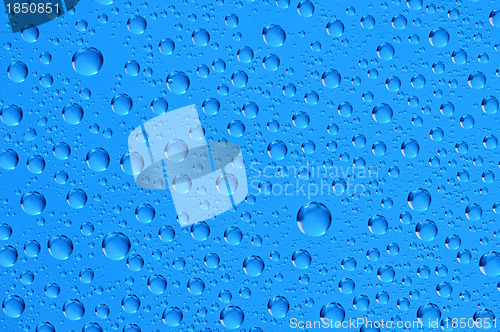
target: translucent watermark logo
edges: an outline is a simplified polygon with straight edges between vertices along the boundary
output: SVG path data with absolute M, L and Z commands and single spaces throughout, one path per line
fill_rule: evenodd
M 191 105 L 183 108 L 171 111 L 150 120 L 133 130 L 128 139 L 128 145 L 132 170 L 137 186 L 147 189 L 164 190 L 169 187 L 177 214 L 177 219 L 181 226 L 186 226 L 194 223 L 212 218 L 234 207 L 246 198 L 248 191 L 248 187 L 245 166 L 240 147 L 230 142 L 212 142 L 208 145 L 204 133 L 195 105 Z
M 12 32 L 27 30 L 53 20 L 63 15 L 67 11 L 72 10 L 79 2 L 79 0 L 66 0 L 63 2 L 59 0 L 4 0 L 7 16 L 8 16 Z
M 339 196 L 344 195 L 351 196 L 363 196 L 366 192 L 366 182 L 379 178 L 379 170 L 377 166 L 361 167 L 348 166 L 328 165 L 323 164 L 319 166 L 312 165 L 308 162 L 302 165 L 282 166 L 278 167 L 264 164 L 255 161 L 250 164 L 250 186 L 252 194 L 256 195 L 281 196 L 305 196 L 309 199 L 313 197 L 331 195 Z

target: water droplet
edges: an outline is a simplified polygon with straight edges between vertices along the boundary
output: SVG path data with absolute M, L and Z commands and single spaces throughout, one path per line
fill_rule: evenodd
M 6 149 L 0 153 L 0 167 L 6 170 L 12 170 L 17 166 L 19 162 L 19 158 L 18 153 L 11 149 Z
M 326 30 L 329 35 L 333 37 L 341 37 L 344 32 L 344 25 L 342 21 L 338 20 L 334 20 L 334 21 L 329 22 L 326 27 Z
M 86 161 L 89 168 L 95 171 L 100 172 L 106 170 L 110 163 L 110 158 L 108 152 L 102 148 L 94 148 L 87 153 L 86 157 Z
M 14 247 L 10 246 L 5 246 L 1 248 L 0 249 L 0 265 L 4 267 L 10 267 L 14 265 L 17 261 L 18 257 L 18 253 L 16 249 Z
M 22 61 L 18 61 L 13 63 L 12 63 L 8 66 L 7 70 L 7 74 L 10 79 L 14 82 L 19 83 L 23 82 L 26 78 L 28 74 L 28 68 L 25 63 L 21 62 Z
M 243 267 L 246 274 L 253 277 L 256 277 L 260 275 L 264 269 L 265 265 L 264 262 L 261 257 L 255 255 L 251 255 L 246 258 L 243 262 Z
M 184 72 L 177 71 L 170 73 L 167 77 L 167 86 L 170 91 L 175 94 L 185 94 L 190 85 L 190 81 L 188 77 Z
M 262 32 L 263 39 L 266 44 L 272 47 L 278 47 L 282 46 L 286 39 L 286 34 L 282 27 L 278 25 L 271 25 L 265 27 Z
M 479 265 L 481 272 L 486 275 L 492 277 L 496 277 L 500 275 L 500 255 L 497 251 L 491 251 L 486 254 L 485 254 L 480 258 Z
M 429 41 L 431 45 L 440 48 L 446 47 L 450 39 L 450 36 L 446 29 L 442 28 L 436 28 L 429 33 Z
M 165 146 L 164 152 L 167 159 L 173 162 L 179 163 L 183 161 L 184 161 L 188 154 L 189 150 L 188 146 L 183 140 L 177 139 L 175 139 L 171 141 Z
M 427 241 L 426 242 L 434 240 L 438 232 L 438 230 L 437 226 L 434 221 L 430 220 L 426 220 L 422 221 L 417 224 L 415 230 L 417 237 L 423 241 Z
M 165 309 L 162 315 L 162 319 L 165 324 L 170 327 L 174 327 L 178 326 L 181 322 L 183 318 L 183 316 L 182 312 L 179 308 L 175 307 L 170 307 L 166 309 Z
M 21 108 L 16 105 L 10 105 L 3 107 L 0 111 L 0 118 L 5 125 L 10 126 L 16 126 L 20 123 L 23 118 L 23 112 Z
M 209 33 L 205 29 L 201 28 L 199 29 L 198 29 L 192 33 L 192 40 L 194 44 L 201 47 L 205 46 L 209 43 L 210 39 L 210 37 Z
M 86 76 L 91 76 L 97 74 L 103 65 L 103 56 L 101 52 L 97 49 L 92 47 L 87 47 L 81 49 L 75 53 L 72 58 L 73 69 L 80 74 Z
M 297 214 L 297 222 L 298 226 L 302 233 L 313 237 L 320 236 L 326 233 L 329 228 L 331 224 L 331 214 L 329 209 L 324 205 L 320 203 L 314 202 L 310 202 L 300 208 Z
M 137 15 L 133 17 L 128 19 L 127 23 L 127 27 L 130 32 L 138 35 L 144 33 L 144 32 L 147 27 L 147 22 L 144 17 Z
M 285 297 L 279 296 L 275 296 L 268 301 L 268 305 L 267 305 L 269 313 L 274 317 L 279 319 L 280 318 L 284 318 L 288 312 L 290 306 L 288 301 Z
M 130 241 L 128 237 L 122 233 L 118 232 L 111 232 L 103 239 L 102 244 L 102 248 L 105 255 L 112 260 L 118 261 L 124 259 L 129 252 L 131 247 Z
M 42 213 L 46 206 L 46 202 L 45 198 L 41 193 L 34 191 L 23 194 L 21 201 L 21 206 L 23 210 L 28 214 L 33 215 L 38 215 Z
M 63 312 L 66 318 L 67 318 L 74 321 L 79 320 L 82 318 L 85 313 L 85 308 L 83 304 L 77 299 L 69 299 L 64 303 L 63 308 Z
M 24 300 L 20 297 L 16 295 L 9 295 L 3 300 L 2 304 L 2 308 L 4 312 L 8 317 L 15 318 L 19 317 L 24 312 L 25 308 L 25 304 Z
M 371 232 L 376 235 L 381 235 L 385 234 L 388 228 L 388 223 L 385 217 L 384 217 L 380 215 L 378 215 L 371 217 L 368 221 L 368 227 Z
M 88 198 L 86 192 L 81 189 L 73 189 L 68 192 L 68 193 L 66 197 L 67 202 L 69 206 L 75 209 L 81 209 L 86 203 Z
M 115 96 L 114 96 L 112 100 L 111 101 L 111 105 L 112 109 L 116 114 L 121 115 L 127 115 L 131 110 L 133 106 L 133 103 L 132 98 L 125 94 L 120 94 Z
M 395 50 L 393 46 L 389 43 L 383 43 L 377 47 L 377 54 L 380 59 L 387 61 L 392 60 L 395 54 Z
M 48 242 L 48 249 L 50 254 L 55 258 L 59 260 L 67 260 L 73 251 L 73 244 L 71 240 L 67 236 L 63 235 L 57 235 L 51 237 Z
M 287 153 L 287 148 L 286 144 L 282 141 L 278 140 L 275 140 L 269 144 L 267 150 L 270 157 L 275 160 L 283 160 Z
M 407 199 L 408 204 L 410 208 L 416 211 L 422 212 L 426 211 L 429 207 L 431 203 L 431 197 L 430 193 L 426 190 L 421 188 L 419 188 L 415 190 L 410 192 Z

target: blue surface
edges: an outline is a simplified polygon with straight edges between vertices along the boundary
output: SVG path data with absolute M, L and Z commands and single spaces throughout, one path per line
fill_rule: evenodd
M 232 328 L 247 331 L 295 331 L 291 322 L 366 318 L 371 321 L 412 322 L 438 319 L 446 331 L 465 331 L 479 328 L 451 327 L 453 318 L 471 325 L 474 319 L 489 319 L 492 331 L 499 331 L 500 257 L 498 215 L 500 208 L 498 176 L 500 13 L 496 1 L 377 2 L 369 1 L 344 2 L 232 1 L 117 2 L 102 0 L 81 2 L 61 18 L 21 33 L 11 34 L 6 15 L 0 16 L 1 121 L 0 160 L 0 265 L 2 298 L 1 331 L 222 331 Z M 169 192 L 145 190 L 136 186 L 127 159 L 127 138 L 132 130 L 157 114 L 195 103 L 210 141 L 226 140 L 241 145 L 249 179 L 249 197 L 234 209 L 206 222 L 180 228 Z M 358 325 L 345 331 L 379 331 Z

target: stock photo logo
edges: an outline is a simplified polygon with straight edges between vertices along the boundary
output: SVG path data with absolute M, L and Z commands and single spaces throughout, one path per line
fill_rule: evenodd
M 17 32 L 27 30 L 53 20 L 65 14 L 65 9 L 68 11 L 73 10 L 80 0 L 64 0 L 64 4 L 61 0 L 39 0 L 35 1 L 23 0 L 4 0 L 7 16 L 8 16 L 12 32 Z
M 212 218 L 234 207 L 246 198 L 248 191 L 247 179 L 243 157 L 239 146 L 229 142 L 212 142 L 208 145 L 205 136 L 205 130 L 201 125 L 195 106 L 191 105 L 186 107 L 171 111 L 150 120 L 133 130 L 128 139 L 128 143 L 131 165 L 136 184 L 141 188 L 163 190 L 169 187 L 177 214 L 177 219 L 181 226 L 185 226 Z

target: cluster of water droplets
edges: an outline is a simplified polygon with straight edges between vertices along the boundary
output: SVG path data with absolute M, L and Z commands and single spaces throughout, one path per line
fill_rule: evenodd
M 350 4 L 287 0 L 230 2 L 221 0 L 197 3 L 139 4 L 101 0 L 80 4 L 61 19 L 5 37 L 0 52 L 5 81 L 0 98 L 2 141 L 0 148 L 1 187 L 0 256 L 3 293 L 1 331 L 160 331 L 169 328 L 200 330 L 244 329 L 248 331 L 288 330 L 290 319 L 342 322 L 362 317 L 390 321 L 438 321 L 442 330 L 453 331 L 452 318 L 495 323 L 500 271 L 499 231 L 495 226 L 500 207 L 498 197 L 498 80 L 500 12 L 492 3 L 425 3 L 419 0 Z M 180 228 L 183 215 L 176 215 L 168 192 L 141 189 L 134 185 L 133 173 L 144 168 L 144 157 L 127 151 L 127 138 L 131 130 L 154 116 L 194 103 L 202 116 L 203 127 L 189 129 L 193 140 L 232 141 L 243 147 L 250 193 L 237 208 L 213 219 Z M 181 162 L 191 153 L 182 139 L 174 139 L 162 148 L 167 162 Z M 234 194 L 240 180 L 230 176 L 217 177 L 216 188 L 223 194 Z M 173 189 L 183 194 L 195 189 L 189 176 L 180 174 L 173 179 Z M 359 326 L 356 331 L 380 331 Z

